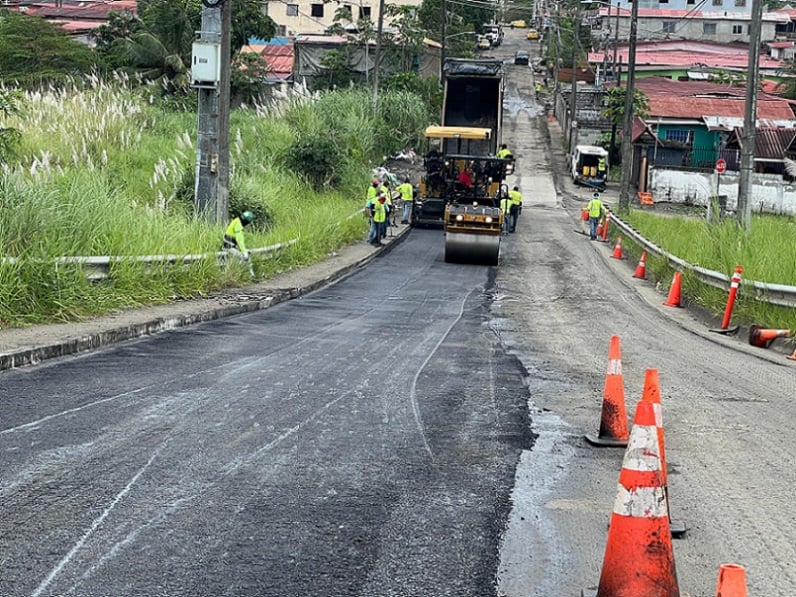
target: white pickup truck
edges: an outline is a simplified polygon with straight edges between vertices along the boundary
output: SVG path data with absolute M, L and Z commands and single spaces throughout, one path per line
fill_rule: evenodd
M 569 156 L 570 162 L 571 174 L 573 181 L 576 185 L 580 185 L 598 188 L 603 188 L 606 186 L 609 167 L 608 162 L 608 151 L 598 146 L 584 145 L 577 145 L 573 153 Z M 603 168 L 600 168 L 601 161 Z

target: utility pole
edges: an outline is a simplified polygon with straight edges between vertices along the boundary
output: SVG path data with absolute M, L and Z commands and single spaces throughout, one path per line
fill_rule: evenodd
M 379 85 L 379 78 L 381 55 L 382 38 L 385 4 L 384 0 L 380 0 L 379 5 L 379 12 L 377 30 L 375 55 L 374 60 L 375 65 L 374 70 L 372 94 L 372 108 L 373 116 L 375 117 L 377 112 Z
M 447 13 L 446 0 L 441 0 L 441 41 L 440 64 L 440 82 L 442 82 L 444 78 L 444 65 L 446 54 L 446 27 Z
M 200 62 L 217 63 L 217 76 L 211 75 L 209 80 L 197 80 L 198 75 L 193 74 L 194 84 L 198 89 L 198 121 L 195 196 L 195 208 L 198 215 L 213 223 L 225 222 L 228 218 L 229 174 L 229 143 L 231 11 L 229 2 L 222 0 L 204 0 L 202 10 L 202 28 L 198 42 L 194 45 L 193 66 L 192 71 L 199 71 Z
M 634 118 L 633 109 L 637 31 L 638 1 L 632 3 L 629 41 L 629 45 L 624 112 L 622 148 L 622 160 L 619 205 L 620 212 L 626 212 L 630 205 L 630 191 L 633 167 L 632 126 Z
M 736 215 L 739 223 L 748 233 L 751 229 L 751 201 L 752 181 L 754 169 L 755 144 L 759 74 L 759 57 L 761 34 L 762 0 L 752 0 L 752 11 L 750 25 L 750 35 L 748 69 L 744 123 L 741 151 L 741 160 L 738 195 L 738 202 Z
M 576 6 L 573 43 L 572 76 L 570 120 L 569 124 L 570 128 L 568 139 L 569 147 L 569 151 L 573 152 L 578 140 L 577 103 L 577 76 L 578 54 L 578 44 L 580 31 L 581 13 L 580 2 Z

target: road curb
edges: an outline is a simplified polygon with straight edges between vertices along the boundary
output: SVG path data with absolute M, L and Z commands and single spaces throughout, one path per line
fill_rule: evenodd
M 127 325 L 111 325 L 92 333 L 61 338 L 40 345 L 17 348 L 0 353 L 0 371 L 38 364 L 46 360 L 89 352 L 112 344 L 156 334 L 200 323 L 257 311 L 306 295 L 346 276 L 367 264 L 377 257 L 390 251 L 395 243 L 403 239 L 411 228 L 403 226 L 384 247 L 377 249 L 314 280 L 298 287 L 277 289 L 268 286 L 268 282 L 250 287 L 252 294 L 260 294 L 255 298 L 239 301 L 232 305 L 212 306 L 195 313 L 161 317 L 155 317 Z

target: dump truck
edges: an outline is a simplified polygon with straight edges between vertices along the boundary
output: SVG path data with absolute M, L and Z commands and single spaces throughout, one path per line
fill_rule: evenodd
M 514 157 L 500 158 L 496 156 L 501 137 L 504 74 L 502 60 L 446 59 L 444 67 L 444 94 L 441 126 L 428 127 L 425 133 L 428 149 L 424 158 L 425 173 L 421 179 L 419 192 L 413 207 L 412 226 L 444 227 L 445 233 L 445 260 L 449 262 L 463 262 L 497 264 L 504 213 L 500 211 L 501 200 L 509 194 L 504 179 L 514 171 Z

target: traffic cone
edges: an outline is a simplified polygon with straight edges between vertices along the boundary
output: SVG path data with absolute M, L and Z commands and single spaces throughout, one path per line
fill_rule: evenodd
M 633 275 L 634 278 L 646 279 L 646 251 L 643 251 L 639 262 L 635 271 Z
M 732 564 L 723 564 L 720 567 L 716 593 L 716 597 L 747 597 L 747 590 L 745 574 L 745 570 L 743 566 Z
M 603 242 L 607 241 L 608 232 L 609 228 L 611 211 L 607 211 L 608 215 L 604 220 L 602 235 L 597 238 Z
M 596 231 L 597 236 L 600 237 L 602 236 L 603 232 L 603 223 L 601 222 L 599 222 Z
M 784 329 L 763 329 L 756 325 L 751 325 L 749 333 L 749 343 L 754 346 L 765 348 L 769 348 L 771 344 L 776 338 L 789 337 L 791 334 L 790 330 Z
M 627 445 L 629 436 L 622 373 L 620 340 L 619 336 L 612 336 L 610 340 L 607 372 L 604 387 L 600 426 L 598 436 L 585 435 L 585 439 L 592 445 L 606 447 L 623 447 Z
M 656 420 L 656 425 L 658 432 L 658 440 L 660 447 L 660 457 L 662 465 L 662 483 L 665 493 L 669 518 L 670 531 L 673 536 L 679 537 L 685 534 L 687 528 L 684 522 L 676 522 L 671 519 L 671 512 L 669 500 L 668 479 L 666 460 L 665 439 L 663 427 L 661 397 L 658 369 L 647 369 L 645 373 L 645 379 L 642 397 L 642 401 L 647 401 L 653 404 Z
M 682 307 L 681 300 L 681 272 L 675 272 L 667 300 L 663 303 L 665 306 L 678 307 Z
M 621 235 L 617 238 L 617 242 L 614 248 L 613 253 L 610 257 L 617 259 L 623 259 L 623 255 L 621 241 Z
M 662 471 L 653 404 L 642 400 L 637 406 L 628 445 L 625 452 L 612 514 L 599 584 L 596 593 L 581 592 L 583 596 L 593 594 L 597 597 L 680 597 L 677 579 L 664 490 L 662 484 Z

